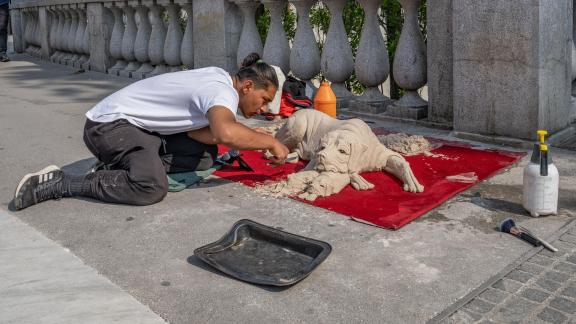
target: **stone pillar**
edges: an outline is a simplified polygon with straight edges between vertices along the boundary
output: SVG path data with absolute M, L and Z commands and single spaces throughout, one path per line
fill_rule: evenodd
M 353 72 L 354 68 L 354 62 L 351 47 L 348 40 L 343 22 L 342 15 L 346 0 L 325 0 L 324 2 L 329 9 L 331 18 L 328 32 L 326 38 L 321 57 L 321 69 L 325 78 L 332 82 L 331 86 L 338 100 L 338 107 L 347 107 L 349 100 L 353 98 L 353 94 L 346 89 L 344 82 L 349 79 Z
M 11 27 L 13 34 L 13 40 L 14 48 L 15 52 L 20 53 L 24 52 L 24 45 L 22 19 L 21 9 L 11 9 L 10 12 Z
M 378 87 L 385 82 L 388 77 L 390 71 L 388 51 L 378 22 L 378 9 L 381 3 L 381 0 L 358 0 L 363 7 L 365 18 L 357 54 L 355 68 L 356 75 L 360 83 L 367 88 L 361 96 L 350 102 L 350 109 L 374 113 L 382 113 L 391 102 L 389 98 L 383 95 Z
M 426 46 L 423 40 L 418 21 L 418 10 L 423 0 L 400 0 L 404 13 L 404 22 L 394 58 L 393 67 L 393 76 L 398 86 L 405 90 L 404 96 L 387 108 L 387 115 L 412 119 L 421 119 L 427 117 L 427 102 L 421 98 L 417 91 L 426 84 L 427 59 L 426 50 Z
M 266 63 L 280 67 L 285 75 L 290 71 L 290 48 L 284 29 L 282 21 L 282 15 L 287 4 L 286 0 L 262 0 L 262 2 L 270 12 L 271 21 L 263 51 L 263 58 Z
M 235 0 L 234 2 L 238 5 L 243 15 L 243 19 L 242 30 L 239 43 L 238 45 L 237 58 L 236 62 L 238 67 L 240 66 L 245 57 L 251 53 L 255 52 L 261 55 L 263 51 L 262 44 L 257 28 L 255 18 L 256 10 L 260 4 L 258 0 Z
M 546 129 L 553 134 L 569 124 L 571 66 L 570 61 L 571 15 L 568 0 L 492 0 L 488 1 L 468 0 L 453 1 L 454 37 L 454 130 L 461 132 L 529 139 L 534 141 L 536 129 Z
M 116 24 L 108 10 L 104 7 L 102 3 L 87 3 L 87 21 L 89 34 L 90 48 L 89 46 L 90 60 L 90 69 L 96 71 L 106 73 L 111 64 L 110 50 L 112 26 Z
M 168 66 L 170 72 L 175 72 L 181 70 L 182 61 L 180 56 L 183 34 L 179 21 L 181 11 L 179 5 L 171 3 L 166 4 L 168 19 L 168 25 L 165 43 L 164 44 L 164 59 Z
M 50 20 L 50 16 L 47 11 L 47 7 L 39 7 L 39 26 L 40 38 L 41 54 L 42 59 L 49 59 L 51 54 L 51 49 L 49 36 L 49 32 L 52 21 Z
M 307 89 L 316 89 L 312 83 L 311 79 L 317 76 L 320 71 L 320 54 L 312 28 L 310 24 L 309 15 L 311 6 L 317 2 L 314 0 L 291 0 L 290 2 L 296 7 L 298 18 L 297 27 L 290 56 L 290 65 L 293 75 L 307 83 Z M 315 93 L 306 93 L 313 99 Z
M 427 58 L 428 62 L 427 66 L 428 104 L 428 120 L 431 121 L 451 124 L 453 119 L 453 63 L 452 42 L 452 26 L 453 22 L 452 17 L 452 4 L 453 0 L 427 0 Z
M 186 25 L 182 41 L 180 52 L 181 59 L 183 63 L 187 69 L 194 69 L 194 52 L 193 17 L 193 8 L 192 4 L 187 1 L 191 0 L 185 0 L 178 2 L 182 7 L 186 14 Z
M 138 29 L 134 46 L 134 53 L 136 58 L 141 64 L 139 69 L 132 73 L 133 78 L 141 79 L 145 78 L 147 74 L 153 71 L 154 67 L 150 64 L 149 53 L 149 42 L 151 35 L 152 28 L 150 23 L 148 6 L 153 6 L 153 1 L 142 1 L 136 8 L 138 19 Z
M 199 68 L 209 66 L 217 66 L 232 72 L 237 70 L 237 53 L 239 45 L 240 33 L 242 26 L 242 18 L 239 12 L 239 8 L 233 3 L 226 0 L 194 0 L 193 2 L 194 62 L 194 67 Z

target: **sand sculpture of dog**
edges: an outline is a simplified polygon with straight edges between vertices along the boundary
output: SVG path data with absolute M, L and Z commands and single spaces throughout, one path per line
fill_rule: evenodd
M 318 197 L 328 196 L 339 192 L 350 183 L 357 190 L 371 189 L 375 187 L 359 174 L 369 171 L 386 171 L 394 175 L 402 181 L 404 190 L 410 192 L 422 192 L 424 188 L 415 177 L 408 162 L 399 154 L 384 146 L 366 123 L 359 119 L 343 120 L 334 119 L 323 113 L 312 109 L 308 109 L 299 111 L 289 118 L 285 125 L 277 131 L 275 137 L 287 146 L 291 152 L 297 152 L 300 159 L 310 161 L 302 171 L 290 175 L 286 181 L 275 184 L 274 191 L 292 194 L 300 193 L 298 197 L 309 200 L 314 200 Z

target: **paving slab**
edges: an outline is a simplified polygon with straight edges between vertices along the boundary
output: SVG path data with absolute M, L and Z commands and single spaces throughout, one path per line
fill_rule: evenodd
M 68 199 L 46 202 L 19 212 L 11 212 L 11 201 L 15 185 L 23 174 L 54 163 L 73 173 L 84 173 L 94 160 L 82 142 L 83 115 L 96 101 L 131 81 L 90 72 L 76 73 L 72 69 L 15 57 L 16 61 L 0 67 L 0 170 L 0 208 L 31 226 L 73 254 L 171 323 L 197 323 L 233 321 L 237 323 L 267 323 L 275 321 L 286 323 L 421 323 L 431 319 L 462 298 L 531 249 L 527 244 L 495 230 L 502 220 L 512 216 L 520 224 L 547 238 L 575 217 L 576 173 L 573 168 L 576 158 L 575 152 L 558 150 L 554 157 L 561 174 L 560 214 L 552 217 L 531 218 L 521 208 L 522 169 L 527 159 L 464 192 L 398 231 L 390 231 L 351 221 L 347 217 L 292 200 L 265 197 L 244 186 L 215 178 L 208 179 L 199 186 L 169 195 L 165 200 L 153 206 L 137 207 L 105 204 L 86 199 Z M 246 218 L 295 233 L 330 242 L 334 251 L 323 264 L 301 283 L 287 289 L 275 289 L 251 285 L 230 278 L 210 269 L 193 256 L 193 249 L 218 239 L 237 221 Z M 451 138 L 449 132 L 377 121 L 372 125 L 447 138 Z
M 443 319 L 442 323 L 481 323 L 485 321 L 500 323 L 563 323 L 567 321 L 576 322 L 576 271 L 570 270 L 563 273 L 556 271 L 559 265 L 573 265 L 572 259 L 576 254 L 576 243 L 569 243 L 564 246 L 565 253 L 551 255 L 541 247 L 530 252 L 518 266 L 503 271 L 494 277 L 493 281 L 499 279 L 517 281 L 515 290 L 500 293 L 495 299 L 493 292 L 496 284 L 479 291 L 475 296 L 470 296 L 469 302 Z M 556 239 L 549 241 L 554 245 L 560 244 L 563 239 L 571 235 L 566 232 L 576 229 L 576 222 L 573 222 L 561 230 L 562 235 L 556 235 Z M 514 274 L 527 268 L 534 268 L 542 266 L 542 271 L 527 273 L 527 277 L 519 280 Z M 555 283 L 552 290 L 541 284 L 542 280 Z M 547 263 L 541 262 L 547 259 Z M 484 286 L 488 286 L 485 282 Z
M 99 274 L 92 268 L 86 265 L 68 250 L 61 247 L 15 217 L 4 211 L 0 211 L 0 322 L 17 324 L 34 323 L 140 323 L 159 324 L 165 321 L 130 295 Z

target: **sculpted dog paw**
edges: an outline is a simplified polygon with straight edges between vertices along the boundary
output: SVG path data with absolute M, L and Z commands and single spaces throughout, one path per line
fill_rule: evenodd
M 351 184 L 356 190 L 366 190 L 373 189 L 374 185 L 366 180 L 360 175 L 356 173 L 350 174 Z
M 318 197 L 318 195 L 306 192 L 304 192 L 300 194 L 299 193 L 298 197 L 305 200 L 312 201 L 316 200 Z
M 411 192 L 423 192 L 425 187 L 421 185 L 416 178 L 409 164 L 403 157 L 399 156 L 392 156 L 388 162 L 389 162 L 385 169 L 389 172 L 397 176 L 401 180 L 404 182 L 403 187 L 404 191 Z

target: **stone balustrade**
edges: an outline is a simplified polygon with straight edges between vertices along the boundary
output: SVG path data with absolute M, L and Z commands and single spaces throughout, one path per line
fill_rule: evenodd
M 309 20 L 309 10 L 320 2 L 313 0 L 137 0 L 119 1 L 69 0 L 21 0 L 11 7 L 16 50 L 61 64 L 104 72 L 117 76 L 139 79 L 169 72 L 212 65 L 235 71 L 246 54 L 253 52 L 261 53 L 265 60 L 313 86 L 312 80 L 321 76 L 331 82 L 340 107 L 354 111 L 412 119 L 421 119 L 453 125 L 457 130 L 527 138 L 532 131 L 496 130 L 490 117 L 480 116 L 471 104 L 462 88 L 473 71 L 464 74 L 455 67 L 473 61 L 463 61 L 473 48 L 468 46 L 463 53 L 458 51 L 467 31 L 461 17 L 473 17 L 473 12 L 457 12 L 471 8 L 476 11 L 511 10 L 504 0 L 486 4 L 470 4 L 472 0 L 456 4 L 449 0 L 427 0 L 427 44 L 423 39 L 419 26 L 418 12 L 423 0 L 400 0 L 404 23 L 391 67 L 384 36 L 378 23 L 379 0 L 357 0 L 364 11 L 364 22 L 355 60 L 344 27 L 342 13 L 347 0 L 327 0 L 321 1 L 330 11 L 330 23 L 323 46 L 320 50 Z M 557 0 L 566 5 L 563 36 L 571 42 L 560 60 L 566 60 L 565 84 L 575 79 L 576 63 L 572 64 L 572 52 L 576 52 L 572 38 L 572 0 Z M 282 13 L 289 3 L 296 12 L 298 20 L 295 36 L 290 45 L 283 28 Z M 255 12 L 261 4 L 270 11 L 270 27 L 263 43 L 257 30 Z M 390 100 L 378 88 L 391 76 L 404 91 L 400 100 Z M 530 110 L 537 125 L 554 131 L 566 126 L 555 118 L 544 118 Z M 366 90 L 362 94 L 353 94 L 344 85 L 354 73 Z M 470 37 L 482 42 L 484 37 L 497 39 L 499 35 L 474 30 Z M 567 101 L 548 101 L 562 106 L 567 103 L 571 92 L 567 85 L 560 96 Z M 429 103 L 417 91 L 426 85 L 429 91 Z M 561 15 L 560 10 L 543 9 L 551 18 Z M 470 126 L 469 117 L 478 119 L 488 124 Z M 537 34 L 532 42 L 521 50 L 539 46 Z M 537 112 L 547 102 L 543 99 L 535 103 Z M 545 15 L 533 15 L 532 20 L 545 19 Z M 470 24 L 482 25 L 472 18 Z M 514 34 L 515 28 L 503 29 Z M 514 20 L 508 24 L 523 24 Z M 478 105 L 486 103 L 478 98 Z M 540 0 L 520 0 L 527 2 Z

